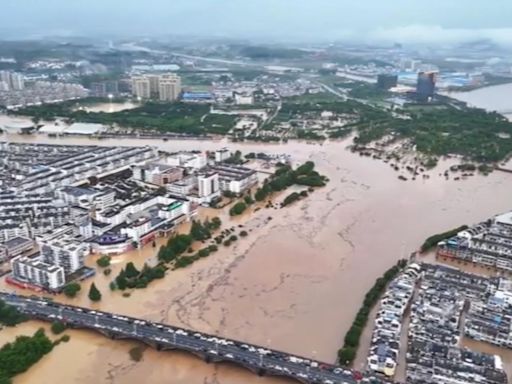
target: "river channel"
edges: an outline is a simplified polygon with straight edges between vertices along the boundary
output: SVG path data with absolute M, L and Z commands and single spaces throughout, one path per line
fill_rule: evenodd
M 97 308 L 187 327 L 332 362 L 347 330 L 366 292 L 383 272 L 399 259 L 408 256 L 428 236 L 460 225 L 474 223 L 512 208 L 512 174 L 498 172 L 457 181 L 440 176 L 449 164 L 443 162 L 430 173 L 430 179 L 402 181 L 388 164 L 352 153 L 344 148 L 350 143 L 343 141 L 317 145 L 300 142 L 273 145 L 231 143 L 228 147 L 246 152 L 290 153 L 294 162 L 314 161 L 319 171 L 331 179 L 326 187 L 316 191 L 308 198 L 284 209 L 263 209 L 241 218 L 221 217 L 226 225 L 242 225 L 250 232 L 248 237 L 189 267 L 169 274 L 164 280 L 152 283 L 147 289 L 135 291 L 129 299 L 108 289 L 109 278 L 99 274 L 95 279 L 104 296 Z M 145 383 L 227 383 L 286 383 L 280 379 L 258 377 L 242 369 L 229 365 L 209 365 L 188 354 L 146 350 L 142 362 L 130 361 L 128 351 L 135 343 L 126 341 L 112 341 L 90 332 L 69 330 L 71 342 L 60 345 L 26 373 L 16 377 L 15 384 L 86 383 L 132 384 Z M 228 145 L 227 141 L 174 141 L 123 139 L 97 141 L 86 138 L 51 138 L 41 135 L 2 135 L 0 140 L 46 143 L 114 145 L 154 145 L 163 150 L 214 150 Z M 114 259 L 113 275 L 130 259 L 140 266 L 155 255 L 157 248 L 149 247 Z M 12 339 L 16 333 L 29 333 L 41 324 L 29 323 L 16 330 L 0 331 L 0 341 Z M 90 306 L 85 292 L 71 302 Z M 218 214 L 205 210 L 203 216 Z

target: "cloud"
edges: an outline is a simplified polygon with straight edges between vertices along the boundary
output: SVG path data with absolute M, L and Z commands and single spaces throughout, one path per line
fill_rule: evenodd
M 418 43 L 423 44 L 453 44 L 469 42 L 479 40 L 489 40 L 497 44 L 504 46 L 512 47 L 512 28 L 481 28 L 477 29 L 455 28 L 445 28 L 440 26 L 430 25 L 411 25 L 402 27 L 386 28 L 381 28 L 371 31 L 367 35 L 368 41 L 381 42 Z

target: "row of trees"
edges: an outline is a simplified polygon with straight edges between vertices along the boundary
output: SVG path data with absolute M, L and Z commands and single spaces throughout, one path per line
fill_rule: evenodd
M 380 297 L 384 292 L 389 282 L 395 278 L 398 274 L 407 264 L 407 260 L 404 259 L 397 262 L 398 263 L 386 271 L 383 276 L 377 279 L 374 285 L 367 293 L 362 305 L 355 318 L 350 329 L 345 335 L 343 347 L 338 352 L 338 359 L 341 364 L 348 365 L 354 360 L 361 335 L 368 320 L 369 313 L 378 301 Z
M 436 246 L 439 242 L 445 240 L 454 236 L 458 234 L 457 233 L 467 229 L 468 227 L 467 225 L 463 225 L 459 227 L 442 233 L 433 235 L 427 238 L 422 245 L 420 249 L 420 252 L 425 252 Z

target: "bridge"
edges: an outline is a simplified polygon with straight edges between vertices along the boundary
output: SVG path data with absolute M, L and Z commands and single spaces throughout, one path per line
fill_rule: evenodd
M 158 350 L 180 350 L 189 352 L 208 362 L 229 362 L 243 367 L 261 376 L 281 376 L 294 379 L 305 384 L 347 384 L 366 383 L 381 384 L 390 382 L 373 376 L 364 377 L 361 373 L 330 364 L 260 346 L 229 339 L 155 322 L 69 305 L 61 304 L 34 296 L 28 297 L 0 292 L 0 299 L 31 318 L 47 321 L 61 321 L 71 328 L 88 329 L 94 330 L 112 339 L 131 339 L 140 341 Z

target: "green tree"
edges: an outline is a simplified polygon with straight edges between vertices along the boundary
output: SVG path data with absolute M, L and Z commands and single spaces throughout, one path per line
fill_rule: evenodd
M 81 289 L 81 285 L 75 282 L 73 282 L 68 284 L 63 288 L 63 292 L 67 297 L 74 298 Z
M 94 283 L 92 283 L 88 294 L 89 299 L 96 302 L 101 300 L 101 294 L 99 290 L 97 288 Z
M 22 322 L 27 320 L 27 316 L 19 312 L 16 307 L 6 304 L 4 301 L 0 300 L 0 324 L 7 326 L 14 326 Z
M 98 266 L 105 268 L 106 267 L 110 266 L 111 261 L 111 257 L 106 255 L 104 255 L 99 258 L 98 258 L 96 262 Z
M 350 347 L 344 347 L 338 351 L 338 357 L 340 364 L 347 365 L 348 365 L 355 359 L 356 353 L 356 348 Z
M 129 279 L 137 277 L 140 273 L 134 265 L 133 262 L 128 262 L 125 268 L 125 277 Z
M 239 202 L 235 204 L 229 211 L 230 216 L 234 216 L 242 214 L 247 208 L 247 205 L 243 202 Z
M 53 321 L 51 325 L 51 329 L 52 333 L 56 335 L 61 333 L 65 331 L 66 329 L 66 325 L 63 323 L 59 321 Z

